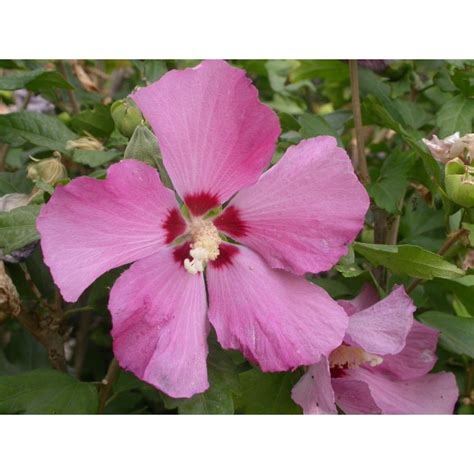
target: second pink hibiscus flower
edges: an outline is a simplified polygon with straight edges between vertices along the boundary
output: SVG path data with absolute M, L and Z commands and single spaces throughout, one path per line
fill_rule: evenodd
M 173 192 L 163 186 L 155 169 L 131 159 L 111 166 L 104 181 L 83 177 L 57 189 L 37 220 L 45 259 L 65 300 L 74 302 L 97 277 L 110 269 L 133 262 L 112 287 L 109 305 L 113 320 L 114 352 L 120 365 L 173 397 L 189 397 L 208 388 L 206 364 L 209 322 L 214 326 L 220 344 L 227 349 L 239 349 L 265 371 L 281 371 L 318 362 L 322 356 L 328 356 L 343 340 L 348 321 L 345 311 L 323 290 L 305 280 L 303 273 L 327 271 L 343 256 L 361 228 L 370 201 L 355 175 L 349 158 L 332 137 L 317 137 L 290 148 L 274 167 L 260 175 L 270 163 L 280 130 L 276 114 L 258 101 L 257 92 L 244 72 L 221 61 L 206 61 L 195 68 L 169 72 L 156 83 L 139 91 L 132 96 L 155 131 L 169 176 L 189 211 L 182 215 Z M 219 208 L 231 198 L 223 210 Z

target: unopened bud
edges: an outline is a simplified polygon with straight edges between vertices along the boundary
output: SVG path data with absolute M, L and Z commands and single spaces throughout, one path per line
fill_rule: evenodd
M 447 163 L 445 170 L 445 183 L 448 196 L 452 201 L 466 208 L 474 207 L 474 168 L 465 164 L 460 158 L 455 158 Z
M 117 129 L 120 133 L 128 138 L 132 136 L 136 128 L 143 121 L 143 117 L 139 109 L 128 99 L 125 99 L 114 102 L 111 107 L 111 115 Z
M 71 140 L 67 141 L 66 146 L 66 150 L 79 150 L 96 151 L 100 151 L 104 150 L 103 144 L 98 140 L 92 136 L 85 136 L 75 140 Z
M 170 179 L 163 164 L 155 135 L 144 125 L 138 125 L 135 130 L 130 140 L 124 153 L 124 159 L 135 159 L 146 163 L 158 169 L 162 181 L 165 186 L 172 188 L 171 180 Z
M 39 160 L 31 164 L 27 168 L 27 176 L 34 182 L 41 181 L 51 185 L 53 185 L 66 178 L 67 178 L 67 171 L 64 165 L 61 163 L 59 154 L 54 154 L 57 156 Z

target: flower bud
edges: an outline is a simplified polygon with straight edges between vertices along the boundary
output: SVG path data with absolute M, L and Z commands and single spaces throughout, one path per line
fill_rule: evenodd
M 466 208 L 474 207 L 474 168 L 465 164 L 460 158 L 455 158 L 447 163 L 445 170 L 445 183 L 448 196 L 452 201 Z
M 75 150 L 100 151 L 104 150 L 103 144 L 98 140 L 92 136 L 88 135 L 90 136 L 81 137 L 75 140 L 71 140 L 67 141 L 66 146 L 66 150 Z
M 66 178 L 67 178 L 67 172 L 65 166 L 61 163 L 59 153 L 55 157 L 47 158 L 48 159 L 34 160 L 37 162 L 30 164 L 27 168 L 27 176 L 34 182 L 42 181 L 48 184 L 53 185 Z
M 132 136 L 135 129 L 142 121 L 143 117 L 140 111 L 130 100 L 126 99 L 114 102 L 111 107 L 111 115 L 117 129 L 121 134 L 129 138 Z
M 170 179 L 163 164 L 155 135 L 144 125 L 138 125 L 135 130 L 130 140 L 124 153 L 124 159 L 134 159 L 145 162 L 145 163 L 158 169 L 162 181 L 165 186 L 172 188 L 171 180 Z

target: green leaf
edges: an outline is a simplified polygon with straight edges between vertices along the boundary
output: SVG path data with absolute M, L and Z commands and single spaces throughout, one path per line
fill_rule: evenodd
M 5 350 L 5 355 L 10 363 L 14 365 L 16 369 L 21 372 L 31 370 L 50 367 L 47 352 L 43 346 L 28 332 L 22 327 L 20 327 L 11 333 L 11 338 Z
M 410 148 L 422 158 L 424 166 L 427 172 L 434 180 L 438 187 L 441 183 L 441 172 L 438 164 L 424 146 L 422 146 L 421 141 L 410 131 L 401 125 L 402 119 L 398 112 L 395 114 L 401 118 L 396 119 L 392 114 L 377 98 L 369 96 L 365 100 L 363 105 L 364 109 L 364 115 L 369 114 L 376 124 L 394 130 Z M 393 113 L 394 106 L 389 108 Z
M 18 193 L 29 194 L 33 187 L 32 181 L 27 178 L 26 170 L 20 170 L 15 172 L 0 172 L 0 196 L 7 194 L 14 193 Z
M 6 255 L 12 251 L 19 249 L 39 239 L 35 223 L 41 206 L 37 205 L 26 205 L 28 206 L 19 207 L 8 212 L 0 214 L 0 247 Z
M 27 89 L 36 92 L 53 88 L 73 89 L 73 86 L 65 80 L 63 76 L 56 71 L 47 71 L 43 69 L 35 69 L 37 70 L 20 72 L 15 74 L 0 77 L 0 90 L 14 90 L 26 88 Z
M 456 132 L 460 132 L 461 135 L 472 132 L 472 124 L 474 117 L 474 101 L 471 99 L 461 95 L 459 95 L 454 97 L 443 105 L 438 112 L 436 120 L 437 126 L 440 128 L 439 135 L 443 138 Z
M 408 175 L 410 170 L 414 163 L 414 158 L 413 154 L 402 152 L 398 150 L 386 158 L 382 166 L 378 179 L 369 186 L 369 194 L 374 200 L 378 207 L 386 210 L 390 213 L 399 213 L 400 202 L 405 194 L 408 181 Z
M 291 398 L 291 390 L 302 375 L 297 372 L 275 373 L 264 373 L 254 368 L 240 374 L 241 391 L 239 396 L 236 396 L 236 405 L 237 411 L 246 414 L 299 414 L 303 411 L 296 405 Z
M 86 165 L 90 167 L 97 167 L 105 164 L 119 157 L 121 154 L 119 151 L 115 150 L 100 151 L 84 150 L 75 150 L 73 154 L 73 161 L 80 164 Z
M 342 82 L 344 81 L 348 81 L 349 77 L 349 66 L 341 61 L 335 60 L 306 60 L 299 63 L 301 64 L 290 73 L 290 79 L 292 82 L 296 82 L 309 79 L 323 79 Z
M 0 116 L 0 139 L 8 143 L 15 143 L 19 137 L 33 144 L 52 150 L 58 150 L 66 153 L 66 142 L 78 137 L 57 118 L 33 112 L 22 111 Z
M 234 414 L 234 406 L 232 393 L 238 392 L 239 388 L 239 379 L 237 369 L 228 353 L 221 349 L 215 341 L 210 342 L 209 354 L 207 362 L 208 366 L 208 374 L 210 387 L 206 392 L 195 395 L 189 399 L 173 399 L 164 395 L 163 397 L 166 408 L 177 408 L 180 414 Z
M 323 135 L 329 135 L 335 137 L 337 140 L 339 145 L 341 145 L 341 141 L 339 136 L 335 129 L 329 125 L 329 123 L 325 120 L 323 116 L 305 113 L 301 115 L 298 119 L 298 121 L 301 127 L 300 132 L 303 138 L 309 138 L 318 136 Z
M 420 321 L 427 325 L 440 331 L 440 344 L 448 350 L 456 354 L 467 355 L 474 359 L 474 319 L 470 318 L 460 317 L 449 314 L 436 311 L 429 311 L 422 314 L 418 317 Z
M 48 369 L 42 369 L 15 375 L 0 376 L 0 413 L 5 414 L 23 413 L 32 414 L 92 414 L 97 412 L 98 406 L 98 396 L 96 388 L 91 384 L 82 382 L 64 373 Z
M 464 272 L 456 266 L 445 260 L 440 256 L 417 246 L 409 245 L 391 245 L 371 244 L 356 242 L 353 245 L 355 251 L 362 255 L 371 262 L 376 265 L 381 265 L 398 275 L 403 275 L 426 280 L 430 280 L 436 277 L 440 278 L 451 279 L 457 278 L 465 274 Z
M 114 130 L 115 126 L 110 112 L 110 108 L 102 105 L 98 105 L 93 109 L 85 110 L 74 116 L 71 123 L 71 127 L 77 132 L 81 134 L 89 133 L 90 134 L 97 138 L 108 138 Z

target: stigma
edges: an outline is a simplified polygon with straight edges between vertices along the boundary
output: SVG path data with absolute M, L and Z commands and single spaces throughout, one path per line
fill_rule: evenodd
M 364 364 L 367 364 L 373 367 L 380 365 L 383 361 L 382 357 L 367 352 L 360 348 L 350 346 L 343 344 L 332 352 L 329 357 L 329 363 L 331 368 L 357 368 Z
M 191 239 L 190 252 L 191 259 L 186 258 L 183 263 L 186 270 L 192 274 L 202 273 L 208 262 L 216 260 L 219 255 L 219 246 L 222 241 L 220 237 L 217 229 L 211 221 L 198 218 L 194 218 L 189 225 Z

